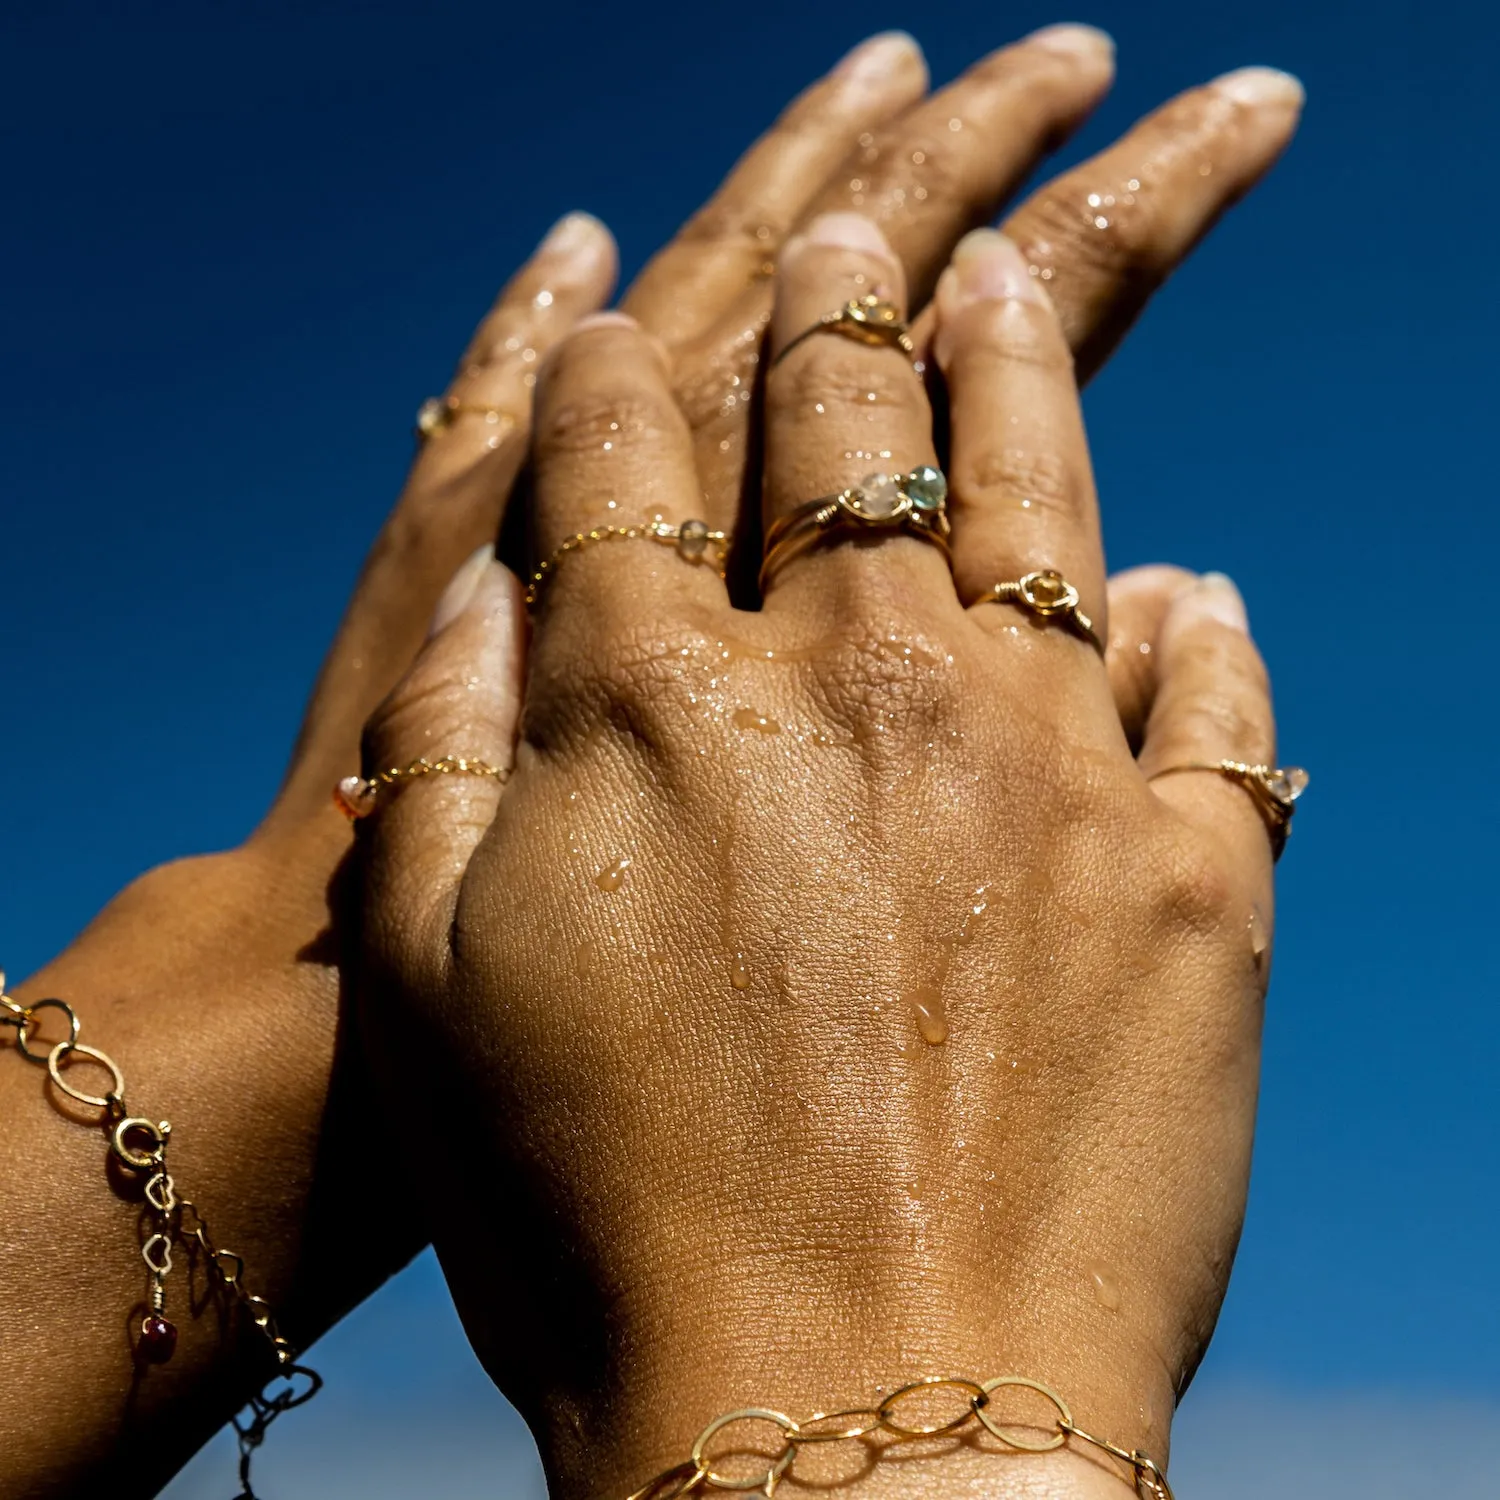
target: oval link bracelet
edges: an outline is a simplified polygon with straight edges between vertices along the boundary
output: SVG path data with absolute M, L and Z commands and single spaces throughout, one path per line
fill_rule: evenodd
M 708 1424 L 693 1442 L 688 1459 L 660 1473 L 629 1496 L 626 1500 L 676 1500 L 712 1488 L 771 1500 L 778 1485 L 789 1475 L 801 1448 L 812 1445 L 861 1440 L 882 1431 L 898 1442 L 954 1435 L 978 1425 L 1010 1450 L 1034 1455 L 1057 1450 L 1072 1437 L 1129 1466 L 1137 1500 L 1175 1500 L 1161 1467 L 1142 1450 L 1124 1448 L 1079 1427 L 1064 1397 L 1044 1383 L 1023 1375 L 1001 1375 L 982 1382 L 955 1376 L 928 1376 L 909 1382 L 882 1399 L 877 1406 L 814 1413 L 800 1421 L 772 1408 L 748 1407 L 725 1413 Z M 707 1446 L 723 1429 L 739 1422 L 764 1422 L 781 1430 L 782 1446 L 761 1471 L 739 1477 L 718 1473 Z M 996 1391 L 1020 1387 L 1044 1397 L 1055 1410 L 1051 1430 L 1037 1437 L 1032 1429 L 1005 1424 L 991 1409 Z M 965 1393 L 965 1406 L 951 1419 L 936 1421 L 901 1420 L 901 1406 L 920 1392 L 948 1387 Z
M 140 1251 L 147 1270 L 149 1310 L 140 1322 L 136 1354 L 141 1363 L 160 1364 L 170 1360 L 177 1346 L 177 1327 L 165 1317 L 166 1280 L 173 1268 L 173 1248 L 185 1246 L 192 1257 L 201 1256 L 206 1272 L 246 1315 L 270 1346 L 279 1369 L 233 1420 L 239 1447 L 240 1500 L 255 1500 L 250 1478 L 252 1457 L 273 1421 L 285 1411 L 306 1403 L 321 1389 L 322 1379 L 315 1371 L 297 1363 L 297 1350 L 280 1331 L 271 1304 L 244 1286 L 245 1262 L 236 1252 L 216 1245 L 206 1219 L 192 1201 L 179 1197 L 166 1161 L 171 1125 L 129 1113 L 122 1070 L 106 1052 L 78 1041 L 82 1024 L 69 1002 L 49 997 L 26 1004 L 6 993 L 4 972 L 0 970 L 0 1026 L 15 1026 L 17 1051 L 30 1062 L 45 1066 L 52 1084 L 74 1102 L 102 1111 L 111 1156 L 128 1172 L 144 1178 L 143 1194 L 150 1213 L 149 1229 Z M 69 1060 L 87 1062 L 108 1072 L 111 1086 L 104 1094 L 89 1093 L 67 1077 Z M 69 1035 L 53 1044 L 37 1043 L 36 1027 L 49 1010 L 64 1017 Z

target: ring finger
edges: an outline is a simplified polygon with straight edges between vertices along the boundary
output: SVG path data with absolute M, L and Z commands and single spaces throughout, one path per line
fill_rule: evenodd
M 1082 639 L 1069 649 L 1101 652 L 1105 633 L 1105 571 L 1093 480 L 1069 346 L 1049 297 L 1012 242 L 994 230 L 978 230 L 965 237 L 939 282 L 933 352 L 948 381 L 950 407 L 954 575 L 959 597 L 968 606 L 994 597 L 997 586 L 1014 585 L 1037 574 L 1057 574 L 1077 592 L 1077 608 L 1045 619 L 1037 605 L 1060 592 L 1055 584 L 1027 586 L 1033 618 Z M 1017 626 L 1017 603 L 983 609 L 985 628 Z
M 826 587 L 832 575 L 866 583 L 876 555 L 868 546 L 835 545 L 846 540 L 879 542 L 880 565 L 910 570 L 928 587 L 945 579 L 946 565 L 939 548 L 920 537 L 876 526 L 866 533 L 857 525 L 815 526 L 801 512 L 809 503 L 859 485 L 875 518 L 894 500 L 894 486 L 862 483 L 878 475 L 893 478 L 934 463 L 931 410 L 921 381 L 890 328 L 884 338 L 863 339 L 820 323 L 846 305 L 871 296 L 887 306 L 897 328 L 905 315 L 905 283 L 900 261 L 872 222 L 852 213 L 821 215 L 785 245 L 780 261 L 766 392 L 765 526 L 768 549 L 764 589 Z M 821 538 L 815 550 L 794 545 L 794 538 Z

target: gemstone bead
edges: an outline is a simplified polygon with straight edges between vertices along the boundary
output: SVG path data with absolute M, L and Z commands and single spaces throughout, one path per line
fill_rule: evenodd
M 704 555 L 709 540 L 709 528 L 706 523 L 698 519 L 690 519 L 683 522 L 679 528 L 677 543 L 680 554 L 685 558 L 696 560 Z
M 1306 789 L 1310 781 L 1309 773 L 1301 767 L 1291 767 L 1272 771 L 1265 778 L 1266 789 L 1280 802 L 1291 803 L 1298 799 Z
M 450 415 L 448 404 L 443 398 L 433 397 L 424 401 L 418 409 L 416 420 L 417 431 L 424 437 L 430 437 L 446 426 Z
M 178 1333 L 176 1325 L 159 1314 L 153 1313 L 144 1318 L 141 1325 L 139 1348 L 141 1356 L 147 1362 L 157 1364 L 168 1362 L 175 1351 Z
M 358 776 L 348 776 L 341 779 L 334 790 L 333 799 L 339 810 L 352 820 L 363 818 L 374 810 L 378 794 L 378 786 Z
M 912 471 L 905 484 L 905 490 L 917 510 L 925 512 L 934 512 L 941 509 L 947 497 L 947 481 L 941 470 L 929 465 L 922 465 Z
M 860 512 L 874 521 L 890 520 L 898 514 L 901 506 L 901 496 L 900 487 L 895 477 L 881 473 L 874 473 L 863 478 L 857 486 Z

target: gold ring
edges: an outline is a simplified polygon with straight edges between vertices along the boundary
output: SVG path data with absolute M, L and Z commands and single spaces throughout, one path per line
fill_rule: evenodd
M 424 443 L 449 429 L 459 417 L 467 415 L 481 415 L 486 423 L 494 425 L 504 422 L 509 429 L 519 425 L 519 419 L 512 413 L 498 406 L 464 402 L 455 396 L 431 397 L 422 402 L 415 416 L 415 434 L 419 442 Z
M 433 774 L 476 776 L 493 780 L 502 785 L 509 779 L 509 771 L 492 765 L 482 759 L 445 756 L 434 761 L 421 758 L 404 767 L 395 767 L 376 772 L 371 778 L 352 776 L 342 778 L 333 789 L 334 805 L 352 821 L 366 817 L 375 811 L 382 792 L 396 788 L 406 782 Z
M 1152 781 L 1166 776 L 1188 772 L 1207 771 L 1220 775 L 1242 787 L 1250 794 L 1267 827 L 1271 839 L 1273 858 L 1279 859 L 1291 830 L 1291 823 L 1297 801 L 1309 785 L 1310 775 L 1304 768 L 1295 766 L 1280 768 L 1225 759 L 1217 762 L 1192 762 L 1166 768 L 1156 772 L 1148 779 Z
M 898 348 L 910 358 L 916 351 L 907 326 L 894 303 L 871 294 L 847 302 L 835 311 L 824 314 L 818 321 L 795 336 L 779 351 L 769 368 L 774 369 L 794 349 L 808 339 L 821 332 L 832 332 L 868 345 Z
M 528 580 L 523 601 L 529 610 L 534 607 L 544 586 L 566 555 L 590 545 L 606 541 L 644 538 L 675 547 L 680 557 L 694 563 L 712 561 L 720 578 L 724 578 L 730 539 L 728 533 L 711 529 L 702 520 L 690 519 L 676 525 L 665 522 L 658 516 L 648 523 L 623 526 L 606 525 L 566 537 L 550 555 L 539 564 Z
M 995 602 L 1016 604 L 1041 620 L 1056 620 L 1091 645 L 1103 657 L 1106 649 L 1089 616 L 1081 610 L 1079 592 L 1055 568 L 1031 571 L 1017 580 L 997 583 L 975 603 Z
M 833 537 L 866 531 L 899 531 L 935 543 L 948 558 L 950 527 L 946 511 L 947 481 L 940 469 L 924 464 L 906 474 L 871 473 L 854 486 L 833 495 L 810 501 L 776 520 L 767 530 L 759 580 L 762 592 L 777 569 L 797 555 Z

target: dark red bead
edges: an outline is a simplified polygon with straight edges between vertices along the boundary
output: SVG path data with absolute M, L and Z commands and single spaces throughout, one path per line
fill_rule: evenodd
M 153 1313 L 144 1318 L 141 1325 L 140 1354 L 147 1362 L 160 1364 L 170 1360 L 175 1350 L 178 1333 L 176 1326 L 170 1321 L 158 1314 Z

